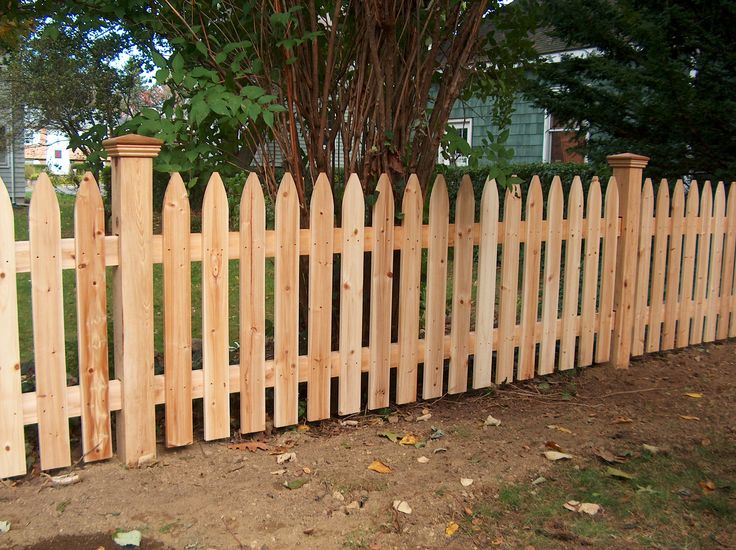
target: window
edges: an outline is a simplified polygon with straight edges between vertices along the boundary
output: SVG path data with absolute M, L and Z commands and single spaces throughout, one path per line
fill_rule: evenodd
M 6 126 L 0 124 L 0 166 L 6 167 L 9 166 L 9 159 L 10 145 L 9 140 L 10 136 Z
M 54 158 L 57 159 L 61 159 L 62 157 L 62 151 L 58 149 L 57 148 L 54 152 Z
M 24 144 L 27 145 L 34 145 L 36 142 L 34 138 L 35 138 L 35 133 L 34 131 L 29 129 L 25 131 L 24 136 Z
M 472 119 L 450 119 L 447 124 L 455 129 L 460 138 L 464 139 L 472 148 Z M 446 158 L 446 154 L 441 145 L 438 154 L 438 163 L 441 164 L 457 166 L 468 166 L 468 157 L 459 153 L 449 154 L 450 158 Z
M 572 128 L 563 122 L 556 119 L 555 115 L 548 114 L 545 118 L 544 162 L 560 162 L 583 163 L 585 160 L 582 154 L 572 149 L 581 144 L 577 137 L 577 132 L 578 128 Z

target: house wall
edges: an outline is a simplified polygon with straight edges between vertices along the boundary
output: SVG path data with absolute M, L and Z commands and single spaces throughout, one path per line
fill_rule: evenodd
M 6 128 L 5 135 L 2 139 L 7 140 L 4 152 L 0 154 L 0 177 L 4 182 L 13 202 L 24 202 L 25 194 L 24 149 L 22 118 L 17 112 L 12 117 L 10 107 L 0 108 L 0 127 Z M 9 104 L 9 91 L 7 85 L 0 81 L 0 106 Z
M 520 163 L 541 162 L 543 158 L 544 126 L 544 111 L 531 105 L 528 101 L 517 99 L 514 103 L 514 109 L 507 145 L 515 150 L 513 162 Z M 492 104 L 473 98 L 467 101 L 457 101 L 452 110 L 450 119 L 472 119 L 472 146 L 480 146 L 490 130 L 495 135 L 499 130 L 491 123 Z

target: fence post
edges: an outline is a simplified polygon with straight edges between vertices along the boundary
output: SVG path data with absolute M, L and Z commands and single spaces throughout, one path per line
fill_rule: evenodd
M 154 138 L 137 135 L 127 135 L 103 141 L 103 145 L 111 157 L 112 167 L 112 234 L 118 236 L 118 266 L 114 269 L 113 278 L 114 357 L 115 375 L 120 381 L 122 407 L 116 418 L 117 453 L 127 466 L 137 466 L 154 459 L 156 454 L 155 406 L 154 395 L 153 284 L 152 253 L 152 204 L 153 158 L 158 155 L 162 142 Z
M 615 321 L 612 340 L 611 361 L 616 368 L 628 368 L 632 347 L 635 291 L 640 227 L 640 210 L 642 186 L 642 173 L 649 160 L 647 157 L 630 153 L 609 155 L 607 159 L 618 185 L 620 199 L 619 214 L 621 221 L 621 231 L 618 245 L 614 294 Z

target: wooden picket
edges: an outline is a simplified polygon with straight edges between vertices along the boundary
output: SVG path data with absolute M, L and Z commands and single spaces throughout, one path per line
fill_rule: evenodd
M 204 440 L 222 439 L 230 436 L 229 367 L 229 318 L 228 299 L 229 273 L 228 250 L 228 221 L 229 217 L 226 191 L 218 174 L 213 174 L 205 192 L 202 209 L 202 246 L 203 250 L 202 269 L 202 316 L 204 396 Z
M 192 335 L 191 312 L 191 264 L 190 207 L 186 188 L 179 174 L 174 173 L 166 189 L 162 210 L 162 258 L 164 289 L 164 361 L 166 431 L 166 446 L 171 447 L 187 445 L 193 443 L 192 384 Z
M 615 336 L 618 245 L 622 226 L 617 179 L 610 178 L 603 201 L 600 182 L 594 177 L 584 198 L 584 182 L 575 177 L 566 198 L 559 178 L 554 178 L 546 198 L 539 178 L 533 178 L 526 198 L 517 185 L 506 188 L 502 204 L 495 180 L 485 182 L 480 199 L 480 220 L 475 217 L 476 191 L 469 177 L 462 178 L 451 223 L 448 184 L 438 175 L 429 195 L 426 226 L 421 181 L 410 175 L 401 198 L 401 216 L 394 216 L 394 193 L 388 175 L 380 177 L 368 227 L 363 188 L 358 176 L 350 175 L 342 196 L 341 223 L 336 228 L 331 184 L 324 174 L 315 179 L 307 228 L 294 179 L 286 173 L 275 195 L 275 229 L 266 229 L 266 199 L 257 175 L 249 174 L 240 201 L 240 227 L 230 233 L 228 197 L 219 175 L 213 174 L 204 195 L 201 233 L 192 233 L 187 189 L 179 174 L 173 174 L 163 201 L 161 236 L 145 229 L 139 236 L 151 252 L 136 256 L 129 222 L 126 235 L 105 235 L 103 201 L 93 177 L 86 175 L 75 200 L 74 238 L 62 240 L 58 203 L 47 175 L 39 177 L 30 206 L 30 242 L 14 242 L 13 210 L 4 185 L 0 185 L 0 338 L 6 353 L 0 363 L 0 478 L 25 473 L 24 425 L 38 424 L 41 469 L 54 469 L 72 464 L 68 418 L 82 416 L 81 455 L 87 462 L 112 457 L 112 412 L 136 415 L 131 384 L 148 383 L 136 422 L 143 420 L 155 404 L 165 404 L 165 444 L 170 448 L 194 441 L 193 400 L 203 398 L 205 440 L 231 437 L 231 394 L 240 393 L 240 433 L 265 431 L 270 415 L 275 427 L 295 425 L 299 419 L 299 383 L 306 382 L 306 421 L 320 421 L 336 413 L 343 415 L 416 401 L 420 375 L 423 400 L 467 391 L 471 363 L 473 389 L 609 361 Z M 736 336 L 736 185 L 699 188 L 676 181 L 671 198 L 666 180 L 661 181 L 656 197 L 650 180 L 643 183 L 637 231 L 636 268 L 632 282 L 633 356 Z M 163 265 L 164 375 L 142 370 L 124 378 L 116 363 L 116 377 L 108 379 L 106 267 L 130 265 L 132 256 L 142 277 L 155 262 Z M 21 384 L 16 281 L 18 272 L 31 272 L 36 389 L 23 394 Z M 67 387 L 62 294 L 62 269 L 75 269 L 80 385 Z M 192 370 L 192 263 L 202 261 L 203 370 Z M 239 361 L 230 366 L 229 299 L 229 261 L 239 261 Z M 273 359 L 266 360 L 266 258 L 274 258 Z M 308 280 L 307 354 L 300 356 L 299 280 Z M 128 308 L 142 307 L 141 320 L 151 312 L 144 293 L 131 292 L 129 270 L 127 293 L 113 296 L 117 316 L 122 295 Z M 114 230 L 150 197 L 133 197 L 116 214 Z M 364 315 L 363 282 L 370 275 L 369 311 Z M 125 446 L 136 444 L 135 432 L 124 435 Z M 368 342 L 364 348 L 364 320 L 369 321 Z M 334 272 L 334 255 L 339 255 L 339 279 Z M 339 323 L 331 322 L 339 298 Z M 155 425 L 145 425 L 146 437 L 155 433 Z M 396 369 L 396 388 L 391 388 L 391 369 Z M 393 281 L 398 250 L 400 275 Z M 448 328 L 447 307 L 449 280 L 451 300 Z M 134 449 L 140 459 L 154 456 Z M 370 274 L 363 261 L 370 253 Z M 335 376 L 338 396 L 331 396 Z M 273 404 L 266 398 L 273 387 Z M 422 274 L 425 248 L 427 269 Z
M 341 229 L 343 237 L 342 246 L 340 286 L 339 375 L 339 395 L 338 412 L 342 415 L 357 413 L 360 409 L 361 376 L 362 362 L 363 291 L 364 250 L 365 232 L 365 208 L 364 195 L 359 179 L 353 174 L 349 179 L 343 196 Z
M 485 184 L 481 200 L 480 219 L 480 238 L 478 268 L 478 280 L 476 318 L 476 346 L 474 356 L 473 381 L 473 388 L 477 389 L 490 386 L 492 382 L 492 376 L 494 332 L 494 318 L 496 311 L 496 293 L 499 199 L 496 180 L 489 180 Z
M 567 215 L 568 223 L 568 232 L 566 238 L 566 249 L 562 320 L 563 324 L 560 350 L 559 369 L 564 370 L 572 369 L 575 365 L 576 323 L 579 299 L 580 269 L 582 237 L 583 209 L 583 192 L 581 179 L 576 176 L 573 180 L 568 201 Z
M 449 210 L 449 199 L 445 180 L 440 174 L 435 180 L 430 197 L 429 210 L 429 237 L 427 259 L 426 307 L 425 312 L 425 348 L 422 399 L 440 398 L 443 390 L 444 341 L 445 329 L 445 302 L 446 298 Z
M 274 426 L 278 427 L 296 424 L 298 420 L 298 354 L 299 318 L 299 205 L 295 184 L 291 175 L 287 173 L 283 178 L 277 193 L 275 213 L 275 242 L 274 333 Z
M 77 264 L 76 271 L 77 333 L 79 356 L 79 375 L 82 404 L 82 444 L 84 460 L 89 462 L 112 457 L 112 435 L 108 391 L 108 351 L 105 246 L 104 240 L 105 230 L 104 207 L 98 187 L 91 174 L 87 173 L 80 184 L 76 198 L 74 212 L 74 226 Z
M 32 306 L 36 380 L 36 396 L 41 468 L 51 469 L 69 466 L 71 462 L 69 435 L 69 425 L 67 416 L 66 367 L 64 331 L 60 214 L 58 202 L 50 180 L 44 172 L 37 180 L 29 210 L 29 228 L 31 263 Z
M 265 380 L 265 292 L 266 224 L 264 196 L 258 177 L 252 172 L 248 177 L 240 203 L 240 391 L 240 403 L 241 433 L 264 431 L 266 425 Z
M 330 414 L 331 363 L 330 362 L 331 344 L 333 249 L 334 217 L 334 204 L 330 184 L 325 175 L 321 174 L 318 178 L 312 195 L 310 225 L 311 239 L 309 273 L 309 307 L 308 330 L 309 379 L 307 389 L 307 420 L 312 421 L 328 418 Z
M 8 477 L 22 475 L 26 473 L 26 457 L 24 435 L 23 398 L 21 382 L 16 275 L 16 262 L 14 228 L 14 213 L 5 184 L 0 177 L 0 327 L 0 348 L 4 351 L 0 356 L 0 477 Z
M 370 366 L 368 380 L 368 409 L 386 408 L 389 403 L 392 300 L 393 257 L 394 202 L 392 186 L 388 176 L 382 175 L 377 186 L 378 199 L 374 205 L 372 216 L 373 248 L 371 259 L 370 326 Z
M 421 271 L 422 249 L 421 237 L 423 204 L 420 184 L 417 176 L 413 175 L 408 180 L 402 202 L 402 231 L 400 273 L 400 301 L 398 339 L 399 345 L 399 360 L 397 371 L 396 403 L 401 404 L 416 401 L 417 392 L 418 358 L 417 342 L 419 333 L 420 313 Z

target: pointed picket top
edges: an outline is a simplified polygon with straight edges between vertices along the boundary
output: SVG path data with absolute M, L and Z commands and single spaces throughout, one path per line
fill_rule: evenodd
M 692 180 L 689 186 L 687 194 L 686 207 L 686 215 L 689 215 L 691 213 L 697 217 L 700 207 L 700 196 L 699 185 L 696 180 Z
M 379 195 L 373 208 L 373 212 L 376 213 L 381 212 L 381 208 L 385 208 L 394 203 L 391 181 L 387 173 L 383 173 L 379 178 L 376 188 L 376 193 Z M 373 221 L 375 225 L 375 220 L 373 220 Z M 393 220 L 391 220 L 392 224 Z
M 96 181 L 92 173 L 87 170 L 84 175 L 77 191 L 75 202 L 75 210 L 80 201 L 88 202 L 92 208 L 98 208 L 103 206 L 102 198 Z
M 177 206 L 183 209 L 185 197 L 188 206 L 188 195 L 186 186 L 179 172 L 175 172 L 171 174 L 164 196 L 164 210 Z
M 598 177 L 594 176 L 591 181 L 588 191 L 586 202 L 586 217 L 597 216 L 601 215 L 602 196 L 601 191 L 600 181 Z
M 31 211 L 39 209 L 38 205 L 44 201 L 49 201 L 55 203 L 57 212 L 59 210 L 57 197 L 50 179 L 46 172 L 42 172 L 38 177 L 33 188 L 29 209 L 29 217 Z M 36 206 L 34 210 L 34 198 Z
M 264 196 L 263 189 L 257 174 L 254 172 L 250 172 L 247 178 L 241 198 L 240 202 L 241 214 L 244 208 L 255 208 L 259 204 L 263 202 Z
M 430 216 L 432 211 L 436 211 L 441 212 L 445 210 L 449 211 L 449 198 L 447 186 L 444 176 L 442 174 L 438 174 L 435 179 L 430 196 Z
M 719 181 L 716 187 L 714 202 L 714 215 L 719 216 L 725 216 L 726 207 L 726 202 L 725 187 L 723 181 Z
M 669 204 L 669 185 L 667 179 L 662 179 L 660 182 L 657 194 L 657 201 L 658 209 L 660 204 L 665 205 L 665 201 L 668 206 Z M 669 209 L 666 211 L 669 212 Z
M 707 217 L 712 215 L 713 199 L 713 193 L 711 184 L 710 180 L 706 180 L 704 184 L 702 189 L 701 196 L 700 213 L 701 217 Z M 704 224 L 704 228 L 705 226 L 708 224 Z
M 619 191 L 616 178 L 612 176 L 609 180 L 605 196 L 605 200 L 606 216 L 609 212 L 616 215 L 614 216 L 618 218 L 619 206 Z
M 675 184 L 672 196 L 672 209 L 674 213 L 678 208 L 682 208 L 684 214 L 685 198 L 684 185 L 682 179 L 678 179 Z
M 527 219 L 531 211 L 543 210 L 543 196 L 541 182 L 538 176 L 534 175 L 532 179 L 527 193 L 526 202 L 526 213 Z
M 578 176 L 574 176 L 571 186 L 568 201 L 568 218 L 572 217 L 569 212 L 573 209 L 577 210 L 578 209 L 582 212 L 584 201 L 584 196 L 581 178 Z
M 651 214 L 653 213 L 654 199 L 654 193 L 652 180 L 650 178 L 646 178 L 642 190 L 642 205 L 647 204 L 651 211 L 647 211 L 647 213 Z M 641 210 L 644 210 L 643 206 Z
M 296 186 L 293 178 L 290 172 L 286 172 L 283 176 L 278 188 L 277 192 L 276 203 L 282 202 L 293 199 L 294 195 L 296 195 Z M 298 198 L 294 200 L 298 200 Z
M 423 203 L 420 183 L 416 174 L 411 174 L 405 187 L 402 199 L 402 213 L 408 211 L 413 211 L 418 203 L 420 211 Z

